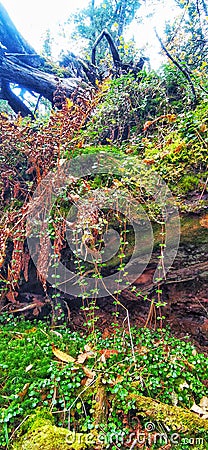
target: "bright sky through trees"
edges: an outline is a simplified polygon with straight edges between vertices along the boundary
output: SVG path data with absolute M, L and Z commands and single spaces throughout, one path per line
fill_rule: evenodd
M 89 0 L 59 0 L 55 1 L 51 0 L 37 0 L 33 1 L 29 0 L 2 0 L 2 3 L 6 9 L 14 23 L 23 36 L 27 39 L 30 44 L 34 46 L 37 51 L 39 50 L 41 45 L 40 42 L 47 28 L 54 29 L 59 23 L 63 23 L 76 8 L 81 8 L 86 6 Z
M 54 39 L 53 43 L 54 49 L 54 56 L 57 57 L 61 50 L 65 51 L 70 50 L 79 55 L 80 50 L 73 47 L 73 41 L 70 45 L 69 36 L 65 39 L 62 37 L 58 36 L 59 24 L 63 24 L 74 11 L 78 8 L 84 8 L 88 4 L 88 0 L 59 0 L 55 1 L 49 0 L 37 0 L 33 1 L 25 0 L 2 0 L 3 3 L 15 25 L 28 42 L 34 47 L 37 52 L 40 52 L 42 48 L 44 35 L 47 29 L 51 29 L 51 35 Z M 155 10 L 152 18 L 144 19 L 144 23 L 141 25 L 139 20 L 135 19 L 129 29 L 126 35 L 128 39 L 134 38 L 138 48 L 146 47 L 144 54 L 151 57 L 151 68 L 157 68 L 161 61 L 161 59 L 158 54 L 160 50 L 160 46 L 156 39 L 154 31 L 154 25 L 161 35 L 164 26 L 165 20 L 173 19 L 176 13 L 174 0 L 161 0 Z M 138 18 L 143 17 L 148 14 L 152 13 L 154 1 L 146 0 L 138 11 Z

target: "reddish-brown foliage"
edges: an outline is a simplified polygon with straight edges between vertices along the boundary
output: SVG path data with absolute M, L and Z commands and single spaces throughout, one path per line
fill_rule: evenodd
M 0 196 L 1 200 L 0 209 L 1 214 L 0 227 L 1 231 L 0 240 L 0 268 L 2 272 L 1 279 L 6 281 L 3 294 L 10 301 L 14 303 L 16 299 L 20 276 L 22 271 L 25 280 L 28 280 L 28 268 L 30 257 L 25 246 L 26 233 L 25 228 L 28 212 L 28 205 L 32 195 L 37 186 L 50 170 L 57 168 L 67 149 L 68 155 L 73 155 L 74 148 L 81 148 L 82 144 L 79 131 L 85 123 L 87 118 L 99 100 L 99 95 L 94 96 L 92 92 L 85 92 L 82 97 L 75 92 L 71 100 L 67 99 L 59 86 L 54 96 L 55 105 L 61 109 L 52 110 L 48 124 L 31 123 L 30 119 L 24 119 L 19 115 L 14 119 L 9 118 L 5 113 L 0 114 L 0 128 L 1 132 L 0 153 Z M 49 241 L 45 233 L 37 246 L 38 255 L 37 269 L 41 266 L 41 281 L 44 287 L 47 274 Z M 64 245 L 65 223 L 58 224 L 54 222 L 55 234 L 55 239 L 54 243 L 55 251 L 59 256 Z M 9 241 L 13 248 L 9 261 L 5 261 Z

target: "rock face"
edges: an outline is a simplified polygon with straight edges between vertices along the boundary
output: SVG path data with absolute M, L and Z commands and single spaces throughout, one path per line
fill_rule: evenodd
M 161 281 L 161 287 L 160 301 L 167 304 L 158 309 L 156 305 L 158 300 L 157 286 L 153 281 L 155 270 L 158 264 L 159 249 L 156 245 L 149 265 L 135 283 L 137 290 L 141 295 L 137 296 L 129 289 L 123 290 L 120 296 L 121 301 L 128 309 L 132 325 L 142 326 L 146 325 L 153 326 L 160 326 L 160 322 L 155 317 L 160 315 L 164 316 L 163 325 L 170 325 L 171 329 L 177 336 L 182 337 L 186 335 L 204 352 L 208 352 L 208 233 L 208 224 L 207 215 L 200 216 L 195 213 L 181 218 L 181 235 L 179 248 L 172 266 L 167 274 L 166 280 Z M 28 318 L 37 317 L 41 318 L 51 312 L 53 292 L 53 288 L 48 287 L 48 297 L 46 298 L 42 287 L 36 276 L 36 268 L 30 263 L 29 278 L 28 282 L 22 282 L 18 296 L 19 305 L 15 305 L 16 310 L 20 307 L 20 313 L 26 314 Z M 72 328 L 80 327 L 85 321 L 84 312 L 80 310 L 83 300 L 62 293 L 59 298 L 60 306 Z M 113 304 L 112 297 L 98 299 L 97 303 L 99 307 L 98 313 L 98 325 L 104 330 L 113 320 L 112 313 L 116 311 L 117 306 Z M 121 308 L 119 318 L 123 322 L 125 315 L 125 310 Z M 53 304 L 53 308 L 61 316 L 60 308 Z M 155 304 L 151 314 L 149 314 L 151 301 Z
M 70 432 L 67 428 L 58 427 L 53 424 L 53 418 L 44 418 L 44 409 L 42 412 L 41 409 L 37 414 L 32 415 L 25 425 L 25 430 L 21 432 L 22 436 L 16 441 L 15 441 L 12 447 L 13 450 L 80 450 L 89 449 L 93 447 L 85 443 L 92 443 L 93 436 L 84 433 L 80 434 L 78 433 L 74 434 Z M 49 413 L 46 414 L 49 416 Z
M 162 314 L 166 317 L 165 322 L 170 324 L 171 328 L 179 336 L 189 335 L 192 341 L 200 346 L 203 351 L 208 351 L 208 253 L 208 227 L 207 214 L 201 217 L 195 214 L 181 219 L 181 237 L 178 252 L 174 262 L 168 274 L 166 280 L 162 282 L 162 300 L 166 302 L 166 306 L 162 308 Z M 151 297 L 156 297 L 155 290 L 152 281 L 152 276 L 154 271 L 151 266 L 137 281 L 137 286 L 150 293 Z M 154 269 L 154 260 L 152 263 Z

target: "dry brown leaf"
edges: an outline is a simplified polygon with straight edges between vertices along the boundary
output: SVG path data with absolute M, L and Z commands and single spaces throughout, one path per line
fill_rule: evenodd
M 89 345 L 85 345 L 84 350 L 85 348 L 85 352 L 82 353 L 78 355 L 77 362 L 81 364 L 83 364 L 88 358 L 96 356 L 96 353 L 93 351 L 92 350 Z
M 105 328 L 102 334 L 102 338 L 105 339 L 109 337 L 111 333 L 110 332 L 108 328 Z
M 17 292 L 9 291 L 6 295 L 7 298 L 9 302 L 16 303 L 16 298 L 18 294 Z
M 195 413 L 201 416 L 202 419 L 208 419 L 208 399 L 207 397 L 203 397 L 200 401 L 200 405 L 193 404 L 190 410 Z
M 82 366 L 82 368 L 85 374 L 88 378 L 94 379 L 95 375 L 96 375 L 95 372 L 91 371 L 91 370 L 84 366 Z
M 86 352 L 87 353 L 83 353 L 79 355 L 78 356 L 77 361 L 79 364 L 83 364 L 86 360 L 87 359 L 89 358 L 89 354 Z
M 201 398 L 201 399 L 199 404 L 202 409 L 207 412 L 208 412 L 208 398 L 204 396 Z
M 52 351 L 53 353 L 57 358 L 63 362 L 69 363 L 70 362 L 74 362 L 76 361 L 75 358 L 72 357 L 66 353 L 58 349 L 53 345 L 55 344 L 52 344 Z
M 85 352 L 89 352 L 87 353 L 92 352 L 90 353 L 95 354 L 92 349 L 87 343 L 84 347 Z
M 205 123 L 202 123 L 200 126 L 199 130 L 202 132 L 203 132 L 207 131 L 207 127 Z
M 148 353 L 148 352 L 151 350 L 144 346 L 139 345 L 141 346 L 139 346 L 136 348 L 136 352 L 140 354 L 140 355 L 144 355 Z
M 102 356 L 103 354 L 106 360 L 107 359 L 114 354 L 118 354 L 118 351 L 113 349 L 102 349 L 104 350 L 100 350 L 99 352 Z
M 21 399 L 24 398 L 28 391 L 30 384 L 28 383 L 27 382 L 24 386 L 22 391 L 18 393 L 18 395 Z
M 205 216 L 200 219 L 200 225 L 205 228 L 208 228 L 208 214 L 205 215 Z
M 120 375 L 118 375 L 116 379 L 114 384 L 116 384 L 120 383 L 124 380 L 124 376 Z
M 35 308 L 34 308 L 33 312 L 33 316 L 37 316 L 36 317 L 39 315 L 40 311 L 37 307 Z

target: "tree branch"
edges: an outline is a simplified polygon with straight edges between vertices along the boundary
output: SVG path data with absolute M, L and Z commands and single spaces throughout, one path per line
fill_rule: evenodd
M 95 67 L 96 63 L 96 49 L 98 45 L 103 38 L 103 37 L 107 37 L 106 38 L 110 47 L 111 52 L 115 66 L 116 66 L 121 62 L 119 54 L 116 46 L 111 35 L 110 34 L 105 28 L 98 37 L 95 42 L 92 49 L 92 63 Z
M 197 98 L 195 89 L 193 83 L 189 74 L 173 57 L 169 52 L 163 43 L 161 39 L 158 34 L 156 29 L 154 29 L 155 31 L 156 36 L 161 45 L 162 48 L 165 52 L 168 57 L 176 66 L 183 74 L 188 81 L 190 85 L 192 91 L 193 97 L 193 108 L 195 108 L 197 104 Z
M 134 400 L 138 411 L 138 414 L 144 416 L 145 418 L 148 417 L 156 421 L 164 422 L 165 424 L 174 429 L 180 430 L 182 428 L 186 432 L 191 432 L 195 433 L 201 429 L 208 430 L 208 424 L 207 420 L 199 417 L 193 412 L 178 406 L 171 406 L 155 400 L 151 398 L 140 395 L 131 394 L 127 396 L 126 400 Z
M 32 67 L 22 64 L 17 60 L 14 57 L 13 60 L 3 57 L 0 61 L 0 78 L 5 81 L 12 83 L 16 83 L 21 86 L 24 86 L 27 90 L 31 90 L 36 92 L 40 94 L 47 99 L 52 102 L 53 100 L 53 94 L 57 87 L 57 81 L 58 79 L 56 75 L 51 74 L 44 72 Z M 70 97 L 74 90 L 79 86 L 80 91 L 82 91 L 81 83 L 78 78 L 67 78 L 61 80 L 63 88 L 66 92 L 66 96 Z M 83 87 L 88 87 L 87 84 L 82 82 Z
M 15 113 L 21 113 L 22 117 L 28 116 L 28 115 L 32 117 L 34 120 L 34 116 L 33 114 L 30 110 L 19 97 L 14 94 L 11 89 L 9 83 L 2 80 L 1 85 L 1 98 L 8 101 L 8 103 Z

